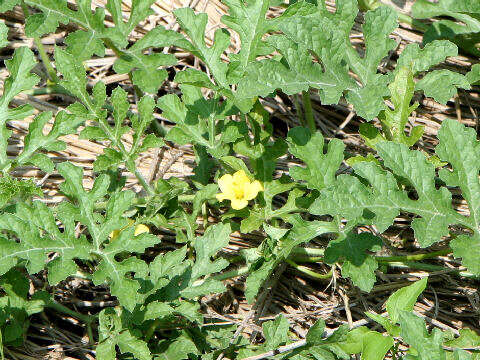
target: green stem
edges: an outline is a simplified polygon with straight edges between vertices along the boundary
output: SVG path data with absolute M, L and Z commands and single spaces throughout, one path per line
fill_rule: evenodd
M 295 255 L 307 257 L 316 257 L 323 256 L 325 251 L 323 248 L 311 248 L 297 247 L 292 250 L 292 255 Z
M 447 248 L 442 250 L 436 251 L 429 253 L 409 255 L 397 256 L 390 256 L 386 257 L 382 256 L 376 256 L 375 259 L 379 262 L 398 262 L 415 261 L 419 261 L 434 258 L 440 256 L 444 256 L 449 254 L 453 251 L 449 248 Z
M 57 83 L 60 81 L 55 70 L 51 64 L 50 60 L 41 41 L 40 37 L 33 37 L 34 42 L 41 58 L 42 62 L 46 69 L 49 77 L 52 82 Z M 25 21 L 30 14 L 27 4 L 22 0 L 21 5 L 24 15 Z
M 405 23 L 413 27 L 414 29 L 419 30 L 423 32 L 427 31 L 427 30 L 429 26 L 419 21 L 404 13 L 400 12 L 397 11 L 398 17 L 398 21 L 404 23 Z
M 289 259 L 286 259 L 286 262 L 297 270 L 313 278 L 322 280 L 329 279 L 332 277 L 332 270 L 331 270 L 326 274 L 320 274 L 316 272 L 313 271 L 307 267 L 296 264 L 296 263 Z
M 229 271 L 226 272 L 218 275 L 213 276 L 213 279 L 220 281 L 221 281 L 233 278 L 247 274 L 249 272 L 249 268 L 250 267 L 247 266 Z
M 46 306 L 59 312 L 61 312 L 67 315 L 69 315 L 87 324 L 89 324 L 93 323 L 96 319 L 96 317 L 94 316 L 82 314 L 71 309 L 59 303 L 52 299 L 52 300 L 47 303 Z
M 24 91 L 23 93 L 27 95 L 37 96 L 40 95 L 61 94 L 70 96 L 74 97 L 71 93 L 61 86 L 56 84 L 54 85 L 48 85 L 44 87 L 40 88 L 32 89 Z
M 314 118 L 313 113 L 310 94 L 309 90 L 302 92 L 302 98 L 304 106 L 305 119 L 306 123 L 312 134 L 316 131 L 316 127 Z

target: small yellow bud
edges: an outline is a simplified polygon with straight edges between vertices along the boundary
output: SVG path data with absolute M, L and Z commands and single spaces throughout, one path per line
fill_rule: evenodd
M 149 233 L 149 227 L 143 224 L 139 224 L 135 226 L 134 236 L 141 235 L 139 234 L 145 233 Z
M 236 172 L 232 175 L 228 174 L 222 176 L 218 181 L 219 188 L 222 192 L 216 195 L 217 201 L 222 201 L 227 199 L 231 201 L 231 205 L 233 209 L 238 210 L 242 209 L 248 205 L 248 201 L 253 199 L 257 196 L 259 192 L 264 190 L 262 184 L 257 180 L 251 181 L 242 169 Z
M 109 235 L 109 238 L 112 240 L 116 239 L 120 234 L 120 233 L 128 227 L 133 225 L 134 224 L 134 220 L 130 219 L 128 219 L 129 224 L 123 228 L 112 231 Z M 146 225 L 142 224 L 139 224 L 135 226 L 134 236 L 136 236 L 143 233 L 147 233 L 151 231 L 149 229 Z

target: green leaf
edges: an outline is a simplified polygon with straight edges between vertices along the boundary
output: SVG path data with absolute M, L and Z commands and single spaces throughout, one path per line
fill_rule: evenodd
M 79 59 L 65 50 L 57 47 L 55 49 L 55 63 L 58 71 L 63 74 L 63 78 L 60 83 L 60 84 L 72 94 L 76 96 L 87 107 L 93 106 L 91 103 L 90 97 L 86 90 L 87 82 L 86 72 L 84 67 Z
M 229 224 L 217 224 L 207 228 L 204 235 L 196 238 L 193 244 L 196 255 L 196 260 L 192 267 L 188 287 L 181 291 L 182 296 L 192 298 L 201 294 L 206 294 L 212 292 L 223 292 L 225 288 L 222 282 L 209 278 L 199 284 L 195 284 L 196 280 L 207 275 L 219 272 L 228 266 L 229 262 L 223 258 L 219 258 L 212 261 L 211 258 L 215 255 L 223 248 L 227 246 L 230 238 L 231 228 Z
M 227 64 L 221 58 L 221 56 L 230 43 L 230 34 L 224 29 L 216 29 L 214 36 L 214 41 L 212 46 L 208 47 L 205 42 L 205 33 L 208 20 L 207 14 L 203 13 L 196 15 L 191 8 L 182 8 L 174 11 L 177 20 L 190 39 L 187 43 L 185 39 L 179 46 L 189 51 L 203 61 L 209 69 L 215 80 L 218 85 L 226 88 L 228 87 L 226 75 L 227 69 Z
M 289 95 L 308 90 L 310 87 L 322 90 L 321 95 L 322 103 L 328 104 L 337 103 L 342 93 L 343 89 L 350 85 L 351 79 L 343 71 L 338 73 L 335 77 L 329 73 L 324 73 L 321 65 L 317 63 L 313 63 L 307 49 L 300 44 L 297 44 L 285 36 L 273 35 L 268 38 L 268 43 L 275 47 L 284 57 L 285 63 L 272 59 L 266 60 L 262 60 L 252 63 L 248 66 L 244 77 L 239 81 L 237 95 L 241 98 L 250 98 L 256 96 L 268 96 L 278 88 Z M 321 32 L 320 28 L 311 31 Z
M 241 43 L 240 51 L 236 54 L 234 63 L 230 64 L 230 70 L 235 67 L 235 78 L 241 79 L 248 64 L 255 61 L 262 47 L 262 36 L 271 28 L 271 20 L 266 20 L 266 13 L 269 7 L 269 0 L 258 0 L 246 2 L 242 0 L 223 0 L 224 4 L 228 6 L 228 15 L 222 16 L 221 21 L 232 29 L 239 35 Z
M 0 256 L 0 273 L 3 274 L 16 264 L 19 258 L 26 260 L 26 267 L 30 274 L 37 273 L 45 267 L 48 253 L 57 252 L 64 263 L 71 263 L 74 258 L 83 259 L 89 259 L 89 244 L 84 237 L 76 238 L 73 229 L 70 231 L 61 232 L 55 223 L 55 218 L 51 209 L 39 201 L 34 201 L 31 205 L 21 202 L 16 204 L 12 213 L 3 213 L 0 217 L 0 228 L 6 230 L 15 234 L 20 240 L 18 243 L 15 239 L 1 239 Z M 54 275 L 52 276 L 57 279 L 59 277 Z M 51 270 L 55 275 L 55 269 Z
M 478 83 L 480 80 L 480 64 L 476 64 L 471 67 L 471 71 L 466 74 L 466 77 L 469 82 L 471 85 L 478 84 Z
M 385 358 L 386 354 L 394 344 L 394 339 L 389 336 L 385 336 L 375 331 L 371 331 L 363 336 L 362 360 L 382 360 Z
M 28 134 L 25 136 L 23 149 L 16 159 L 16 164 L 21 165 L 31 163 L 39 167 L 48 172 L 52 172 L 54 166 L 52 161 L 44 155 L 40 159 L 38 152 L 41 148 L 52 151 L 62 151 L 66 146 L 64 142 L 57 139 L 61 136 L 75 133 L 78 126 L 82 123 L 82 119 L 78 119 L 74 115 L 61 111 L 56 116 L 53 126 L 46 136 L 44 133 L 44 127 L 52 116 L 52 112 L 44 112 L 40 114 L 30 123 Z M 42 163 L 46 165 L 41 166 Z
M 364 291 L 370 291 L 374 284 L 376 277 L 374 272 L 378 267 L 376 260 L 371 256 L 366 254 L 366 250 L 379 251 L 382 244 L 381 240 L 369 233 L 354 234 L 349 232 L 346 236 L 341 236 L 339 239 L 331 241 L 325 251 L 325 262 L 331 264 L 336 262 L 341 259 L 345 259 L 342 268 L 342 275 L 351 278 L 354 284 Z
M 195 344 L 187 334 L 183 334 L 171 341 L 165 341 L 168 345 L 167 349 L 162 349 L 160 356 L 155 359 L 164 360 L 171 360 L 175 359 L 182 360 L 186 360 L 190 358 L 189 354 L 193 355 L 198 354 L 198 350 Z
M 435 170 L 433 165 L 427 160 L 423 154 L 417 151 L 411 151 L 404 145 L 384 142 L 377 145 L 378 154 L 384 159 L 385 166 L 391 169 L 396 175 L 406 179 L 417 192 L 418 200 L 409 199 L 403 192 L 394 198 L 392 194 L 392 200 L 396 203 L 405 211 L 415 213 L 421 217 L 413 220 L 412 227 L 421 246 L 425 247 L 441 240 L 442 236 L 448 235 L 448 225 L 462 219 L 452 208 L 451 201 L 451 193 L 445 188 L 437 189 L 435 185 Z
M 445 342 L 444 345 L 449 347 L 456 348 L 472 348 L 480 346 L 480 336 L 473 330 L 464 328 L 459 330 L 459 337 Z
M 290 174 L 292 178 L 298 181 L 305 181 L 310 189 L 315 189 L 320 190 L 333 184 L 335 178 L 335 174 L 343 160 L 343 153 L 345 146 L 341 140 L 334 139 L 329 143 L 327 152 L 324 155 L 324 139 L 319 131 L 312 136 L 307 128 L 297 127 L 290 130 L 287 136 L 287 141 L 289 144 L 289 149 L 290 153 L 305 162 L 307 168 L 297 167 L 290 168 Z M 318 155 L 312 158 L 312 154 Z
M 471 54 L 478 56 L 480 52 L 477 45 L 478 37 L 480 30 L 480 20 L 477 18 L 480 13 L 480 8 L 477 2 L 473 0 L 459 0 L 457 1 L 443 0 L 433 3 L 426 0 L 417 0 L 412 8 L 412 13 L 413 17 L 418 19 L 438 17 L 446 17 L 451 18 L 456 21 L 442 19 L 431 24 L 424 33 L 423 42 L 428 43 L 437 39 L 449 39 Z
M 334 232 L 338 230 L 337 226 L 333 222 L 315 221 L 305 221 L 297 214 L 284 215 L 283 219 L 292 225 L 292 227 L 286 236 L 278 241 L 267 261 L 261 262 L 259 267 L 257 262 L 254 263 L 250 274 L 247 278 L 245 295 L 248 302 L 252 303 L 266 279 L 270 276 L 277 266 L 289 256 L 294 248 L 301 244 L 309 241 L 319 235 Z
M 208 147 L 210 146 L 210 142 L 202 135 L 207 132 L 207 126 L 206 122 L 199 119 L 199 114 L 191 108 L 187 107 L 185 103 L 181 101 L 177 95 L 169 94 L 160 98 L 157 105 L 163 112 L 163 116 L 177 125 L 170 130 L 166 137 L 167 140 L 173 141 L 181 145 L 188 143 L 193 143 Z
M 5 61 L 7 69 L 11 75 L 4 80 L 3 89 L 3 94 L 0 100 L 0 169 L 3 170 L 11 163 L 7 156 L 7 149 L 8 139 L 11 135 L 13 131 L 6 129 L 6 121 L 17 118 L 18 114 L 14 111 L 9 110 L 8 107 L 13 98 L 22 92 L 33 88 L 39 81 L 38 77 L 30 72 L 36 64 L 35 58 L 31 50 L 26 47 L 22 47 L 15 50 L 13 58 Z M 23 108 L 23 115 L 28 115 L 25 112 L 26 108 Z
M 389 297 L 386 303 L 386 309 L 388 313 L 391 320 L 395 323 L 399 322 L 400 312 L 403 311 L 412 311 L 419 295 L 425 290 L 427 283 L 427 277 L 408 286 L 402 288 L 398 290 Z
M 112 308 L 103 309 L 99 316 L 99 343 L 96 348 L 97 358 L 100 360 L 113 360 L 117 358 L 115 346 L 118 346 L 121 353 L 129 353 L 135 356 L 135 359 L 142 360 L 151 360 L 152 357 L 149 349 L 147 343 L 137 338 L 130 329 L 123 329 L 121 315 Z
M 325 328 L 325 321 L 321 318 L 320 318 L 309 329 L 306 336 L 306 340 L 308 345 L 313 345 L 323 343 L 323 336 Z
M 29 325 L 28 317 L 36 313 L 42 312 L 45 305 L 45 301 L 41 299 L 33 299 L 29 300 L 29 281 L 21 272 L 16 269 L 12 269 L 0 278 L 0 287 L 5 295 L 0 298 L 0 332 L 3 332 L 5 343 L 10 343 L 14 344 L 18 341 L 23 342 L 23 337 L 27 332 Z M 2 336 L 0 336 L 0 342 L 2 342 Z
M 433 98 L 438 102 L 445 105 L 457 92 L 457 88 L 470 89 L 470 84 L 467 78 L 463 75 L 446 70 L 436 70 L 431 72 L 430 72 L 416 84 L 416 89 L 424 91 L 425 95 Z M 442 86 L 438 86 L 438 84 L 442 84 Z
M 3 0 L 0 4 L 0 12 L 2 12 L 3 13 L 13 9 L 14 6 L 18 4 L 20 0 Z
M 270 260 L 265 262 L 257 269 L 252 270 L 246 280 L 246 284 L 245 297 L 248 303 L 252 303 L 255 299 L 257 295 L 265 280 L 271 275 L 275 268 L 278 263 L 274 260 Z
M 310 207 L 309 211 L 314 214 L 319 215 L 329 214 L 333 216 L 340 216 L 346 220 L 348 228 L 352 228 L 357 224 L 371 224 L 375 225 L 379 232 L 385 231 L 393 222 L 395 218 L 399 214 L 399 210 L 396 204 L 393 200 L 393 195 L 401 196 L 395 179 L 391 173 L 385 171 L 379 166 L 372 162 L 360 162 L 353 165 L 356 172 L 362 177 L 368 180 L 372 183 L 372 187 L 367 187 L 356 177 L 345 175 L 339 175 L 333 187 L 322 189 L 319 196 Z
M 342 265 L 342 276 L 346 277 L 351 279 L 354 285 L 358 286 L 362 291 L 369 292 L 371 291 L 375 283 L 376 279 L 375 271 L 378 267 L 378 264 L 374 257 L 369 256 L 358 266 L 351 262 L 347 261 Z
M 43 197 L 43 194 L 40 188 L 36 186 L 34 182 L 30 180 L 18 180 L 7 175 L 0 178 L 0 208 L 1 208 L 10 202 L 17 200 L 23 201 L 31 198 L 35 196 Z
M 458 49 L 454 44 L 446 40 L 437 40 L 427 44 L 421 49 L 417 43 L 411 43 L 407 45 L 400 55 L 397 64 L 396 71 L 398 71 L 404 67 L 411 68 L 415 76 L 420 72 L 427 71 L 433 66 L 444 61 L 448 57 L 453 57 L 458 55 Z
M 4 22 L 0 22 L 0 48 L 6 47 L 9 44 L 7 36 L 8 36 L 8 28 L 5 24 Z M 4 12 L 5 11 L 1 11 L 0 9 L 0 12 Z M 2 6 L 1 4 L 0 7 Z
M 115 61 L 114 66 L 114 70 L 120 74 L 132 72 L 132 78 L 134 85 L 138 86 L 142 91 L 153 94 L 157 93 L 167 76 L 167 72 L 163 69 L 158 69 L 161 67 L 176 65 L 177 61 L 174 55 L 170 54 L 157 53 L 148 55 L 144 53 L 147 49 L 160 48 L 170 45 L 172 38 L 169 32 L 159 27 L 151 30 L 142 38 L 138 40 L 130 47 L 122 52 L 122 56 Z
M 287 319 L 281 315 L 279 315 L 273 320 L 263 323 L 262 328 L 265 339 L 265 343 L 264 346 L 266 350 L 271 350 L 276 348 L 281 345 L 285 345 L 288 341 L 288 336 L 289 324 Z
M 407 146 L 390 142 L 380 142 L 376 146 L 379 155 L 383 158 L 385 167 L 389 168 L 391 172 L 383 170 L 379 165 L 373 162 L 358 162 L 353 165 L 355 173 L 371 184 L 367 186 L 354 177 L 346 175 L 339 175 L 334 186 L 322 190 L 310 209 L 311 213 L 318 215 L 328 214 L 346 219 L 348 228 L 361 224 L 375 224 L 381 233 L 391 224 L 400 210 L 418 215 L 412 223 L 416 238 L 423 248 L 441 240 L 445 236 L 449 235 L 449 225 L 454 224 L 460 225 L 472 230 L 472 235 L 459 235 L 450 242 L 455 256 L 463 258 L 463 264 L 477 275 L 480 271 L 476 260 L 480 253 L 480 242 L 479 225 L 476 220 L 480 213 L 480 184 L 478 178 L 479 166 L 475 160 L 478 156 L 478 144 L 474 130 L 467 128 L 455 121 L 446 119 L 438 135 L 440 142 L 436 150 L 439 160 L 449 162 L 454 170 L 440 169 L 439 174 L 448 187 L 459 187 L 470 209 L 470 216 L 459 215 L 452 207 L 452 195 L 446 187 L 437 187 L 435 183 L 435 167 L 421 152 L 409 150 Z M 408 191 L 415 190 L 415 198 L 410 197 L 407 192 L 399 188 L 392 172 L 407 186 Z
M 451 246 L 456 257 L 462 257 L 462 263 L 471 271 L 476 274 L 480 274 L 480 267 L 476 258 L 480 252 L 480 237 L 479 230 L 480 220 L 478 220 L 480 215 L 480 183 L 477 175 L 480 169 L 477 159 L 479 152 L 479 148 L 474 129 L 468 128 L 453 120 L 446 120 L 442 125 L 438 135 L 440 142 L 436 149 L 437 154 L 441 160 L 449 162 L 454 171 L 442 170 L 439 173 L 440 177 L 450 186 L 458 186 L 462 192 L 462 196 L 467 201 L 471 216 L 458 218 L 464 225 L 473 230 L 473 236 L 463 235 L 459 236 L 451 242 Z
M 443 335 L 441 331 L 435 328 L 430 335 L 426 328 L 424 320 L 410 312 L 404 311 L 399 311 L 399 322 L 401 326 L 401 334 L 405 342 L 407 343 L 418 352 L 419 360 L 427 360 L 431 359 L 446 360 L 446 355 L 442 347 Z
M 405 134 L 405 128 L 408 122 L 410 114 L 418 107 L 418 103 L 410 104 L 414 94 L 414 89 L 415 85 L 412 72 L 409 68 L 403 67 L 397 71 L 394 82 L 389 85 L 389 89 L 391 94 L 391 100 L 394 106 L 394 110 L 387 109 L 381 114 L 380 119 L 383 128 L 385 132 L 385 138 L 392 141 L 404 144 L 408 146 L 413 146 L 421 137 L 423 133 L 423 126 L 416 126 L 412 128 L 410 137 Z

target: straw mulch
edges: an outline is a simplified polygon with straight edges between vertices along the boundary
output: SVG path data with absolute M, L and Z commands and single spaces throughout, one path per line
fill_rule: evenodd
M 206 316 L 237 324 L 243 328 L 244 334 L 254 341 L 261 338 L 258 334 L 262 322 L 282 313 L 288 318 L 294 331 L 302 338 L 309 327 L 318 317 L 324 318 L 331 330 L 344 322 L 354 326 L 366 323 L 364 312 L 369 309 L 382 314 L 385 300 L 393 291 L 428 273 L 393 267 L 378 275 L 376 286 L 371 293 L 362 293 L 347 281 L 340 278 L 338 269 L 331 281 L 312 280 L 290 269 L 280 268 L 252 308 L 243 297 L 244 282 L 242 278 L 229 281 L 228 292 L 219 296 L 201 299 Z M 475 281 L 453 275 L 454 270 L 462 269 L 460 263 L 450 257 L 443 257 L 430 262 L 446 266 L 444 271 L 430 273 L 429 286 L 417 303 L 416 309 L 431 325 L 456 332 L 463 327 L 479 330 L 480 299 Z M 88 344 L 84 327 L 72 318 L 49 310 L 41 315 L 34 317 L 24 347 L 7 349 L 6 356 L 13 359 L 92 359 L 96 356 Z M 419 95 L 417 99 L 421 104 L 410 122 L 425 125 L 425 134 L 418 146 L 430 153 L 436 144 L 436 134 L 444 118 L 456 118 L 464 124 L 477 128 L 480 105 L 478 88 L 468 91 L 460 90 L 459 94 L 445 106 Z M 322 106 L 317 96 L 312 94 L 313 106 L 317 126 L 327 138 L 337 137 L 343 140 L 349 152 L 363 154 L 369 151 L 358 135 L 358 127 L 362 121 L 345 102 L 335 106 Z M 188 6 L 209 14 L 207 40 L 211 42 L 212 36 L 227 8 L 217 0 L 158 0 L 153 7 L 154 13 L 132 35 L 132 41 L 142 37 L 147 31 L 159 25 L 176 30 L 180 29 L 171 12 L 175 8 Z M 148 180 L 157 177 L 183 177 L 191 175 L 194 154 L 188 146 L 149 151 L 139 159 L 139 169 Z M 115 305 L 116 301 L 108 295 L 108 289 L 94 286 L 87 281 L 73 279 L 51 289 L 56 299 L 75 310 L 87 313 L 96 313 L 104 307 Z M 51 154 L 55 161 L 70 161 L 84 168 L 86 188 L 92 185 L 92 164 L 107 144 L 79 139 L 75 134 L 64 138 L 68 146 L 65 151 Z M 279 95 L 262 101 L 271 114 L 277 136 L 284 136 L 290 127 L 300 125 L 294 103 L 302 100 Z M 89 86 L 100 80 L 112 88 L 121 83 L 126 89 L 131 88 L 128 76 L 114 74 L 112 67 L 116 56 L 109 50 L 104 57 L 86 61 Z M 9 35 L 10 45 L 0 53 L 2 60 L 10 57 L 14 49 L 23 46 L 35 47 L 32 40 L 24 35 L 23 14 L 20 7 L 11 12 L 1 15 L 10 29 Z M 46 203 L 57 203 L 63 199 L 57 188 L 62 179 L 55 173 L 48 176 L 32 166 L 17 170 L 15 176 L 33 179 L 43 187 Z M 39 111 L 51 110 L 55 113 L 73 101 L 69 96 L 46 94 L 40 95 L 26 94 L 14 99 L 14 105 L 29 103 Z M 401 217 L 387 234 L 391 245 L 384 254 L 403 254 L 394 247 L 409 239 L 402 250 L 416 251 L 409 225 L 410 218 Z M 421 34 L 402 24 L 392 35 L 400 45 L 383 64 L 383 69 L 393 69 L 399 52 L 410 42 L 421 42 Z M 11 157 L 20 152 L 30 119 L 9 123 L 14 133 L 8 148 Z M 233 234 L 228 252 L 234 252 L 241 248 L 258 246 L 262 239 L 262 233 L 250 235 Z M 465 74 L 477 60 L 461 54 L 441 65 Z M 55 44 L 61 44 L 67 33 L 76 28 L 70 24 L 41 40 L 51 55 Z M 179 58 L 178 71 L 186 67 L 199 67 L 198 60 L 176 49 L 169 49 Z M 362 39 L 359 35 L 362 19 L 359 15 L 351 41 L 362 52 Z M 408 11 L 411 3 L 397 0 L 391 4 L 403 11 Z M 285 158 L 280 163 L 278 171 L 287 171 L 293 160 Z M 127 187 L 140 191 L 134 175 L 127 178 Z M 164 93 L 178 92 L 176 84 L 165 82 Z M 32 286 L 41 287 L 45 284 L 42 276 L 32 277 Z M 468 212 L 466 205 L 459 198 L 454 202 L 460 211 Z M 327 271 L 322 264 L 313 264 L 311 268 L 320 273 Z M 233 51 L 241 44 L 234 34 L 231 47 Z M 124 12 L 129 13 L 131 0 L 123 0 Z M 270 11 L 271 17 L 284 10 L 273 7 Z M 3 63 L 0 68 L 0 78 L 5 78 L 6 70 Z M 157 113 L 157 118 L 166 127 L 171 125 Z M 172 234 L 162 233 L 166 241 L 172 241 Z M 103 7 L 105 0 L 93 0 L 95 4 Z M 324 246 L 327 239 L 318 239 L 317 244 Z M 333 11 L 334 2 L 330 0 L 329 5 Z M 35 71 L 45 71 L 41 65 Z M 126 135 L 126 145 L 132 139 Z M 133 90 L 131 102 L 135 102 Z

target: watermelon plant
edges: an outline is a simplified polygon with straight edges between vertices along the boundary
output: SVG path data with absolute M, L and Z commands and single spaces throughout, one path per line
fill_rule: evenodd
M 124 17 L 121 0 L 107 0 L 104 7 L 93 7 L 90 0 L 2 0 L 0 12 L 21 8 L 25 18 L 25 36 L 33 39 L 39 59 L 28 47 L 18 47 L 5 63 L 8 72 L 0 99 L 0 252 L 0 346 L 20 346 L 28 331 L 29 317 L 51 307 L 82 322 L 98 359 L 132 358 L 139 359 L 252 359 L 277 358 L 306 359 L 349 359 L 356 354 L 363 359 L 479 359 L 480 337 L 468 328 L 457 334 L 427 329 L 424 320 L 413 312 L 416 301 L 427 285 L 426 278 L 394 292 L 386 303 L 387 314 L 366 313 L 366 317 L 383 326 L 383 330 L 343 325 L 333 331 L 320 318 L 302 339 L 294 339 L 288 319 L 282 316 L 262 324 L 263 343 L 251 343 L 240 334 L 242 327 L 218 324 L 206 318 L 199 299 L 226 291 L 226 279 L 245 275 L 244 298 L 252 305 L 265 293 L 270 280 L 288 266 L 316 279 L 330 279 L 338 267 L 342 276 L 365 293 L 374 289 L 377 273 L 394 261 L 414 267 L 422 260 L 452 254 L 467 269 L 459 276 L 479 277 L 480 237 L 480 149 L 475 130 L 451 119 L 442 122 L 434 155 L 416 149 L 425 129 L 417 124 L 406 131 L 409 120 L 419 103 L 411 103 L 415 96 L 427 96 L 444 105 L 461 89 L 468 90 L 479 78 L 477 66 L 465 75 L 436 66 L 456 55 L 465 42 L 457 37 L 431 35 L 444 25 L 461 36 L 479 31 L 474 1 L 416 2 L 414 9 L 416 19 L 447 15 L 464 22 L 461 29 L 450 20 L 437 22 L 425 32 L 424 45 L 410 44 L 403 49 L 393 70 L 380 65 L 398 45 L 392 34 L 404 19 L 392 8 L 375 1 L 337 0 L 334 13 L 321 1 L 292 1 L 279 16 L 268 18 L 269 0 L 222 0 L 228 10 L 210 45 L 205 39 L 208 16 L 187 7 L 173 11 L 181 32 L 157 25 L 132 43 L 129 36 L 152 12 L 153 0 L 132 0 L 129 17 Z M 358 132 L 371 153 L 366 156 L 349 156 L 341 139 L 326 139 L 318 129 L 311 111 L 310 95 L 317 93 L 323 106 L 346 101 L 362 122 Z M 57 302 L 49 291 L 29 291 L 29 282 L 36 276 L 45 276 L 49 287 L 76 276 L 107 289 L 116 304 L 87 316 Z M 176 146 L 188 146 L 196 158 L 192 176 L 154 179 L 143 174 L 139 165 L 145 152 Z M 380 254 L 386 240 L 383 235 L 401 213 L 414 216 L 410 226 L 421 249 L 441 242 L 442 249 L 414 255 L 391 257 Z M 301 126 L 292 127 L 284 137 L 276 135 L 263 99 L 281 94 L 303 97 L 305 112 Z M 107 145 L 93 163 L 93 185 L 87 186 L 83 169 L 69 161 L 60 161 L 53 154 L 66 150 L 66 134 Z M 84 63 L 109 51 L 114 54 L 113 72 L 128 75 L 128 86 L 109 87 L 101 80 L 91 84 Z M 70 103 L 57 113 L 36 111 L 31 105 L 16 106 L 15 97 L 41 88 L 66 96 Z M 48 205 L 41 184 L 17 177 L 15 171 L 27 165 L 61 178 L 62 202 Z M 222 252 L 233 232 L 262 234 L 262 244 L 240 252 L 235 261 Z M 8 145 L 13 133 L 9 124 L 17 119 L 30 121 L 20 153 L 12 157 Z M 42 45 L 41 36 L 68 28 L 68 35 L 55 47 L 52 60 Z M 359 12 L 363 13 L 362 35 L 365 47 L 361 53 L 349 41 Z M 198 68 L 181 67 L 171 49 L 182 49 L 202 65 Z M 452 204 L 452 188 L 468 204 L 468 214 L 460 213 Z M 300 264 L 304 261 L 323 262 L 331 271 L 321 275 Z M 178 91 L 162 91 L 175 65 Z M 285 156 L 300 164 L 280 173 L 278 164 Z M 0 47 L 8 46 L 8 26 L 0 22 Z M 142 190 L 126 189 L 126 175 L 134 176 Z M 168 231 L 175 236 L 167 252 L 160 231 Z M 307 244 L 316 238 L 330 239 L 323 249 Z M 229 50 L 234 33 L 241 40 L 238 52 Z M 169 126 L 158 123 L 160 115 Z M 240 260 L 242 268 L 230 264 Z

